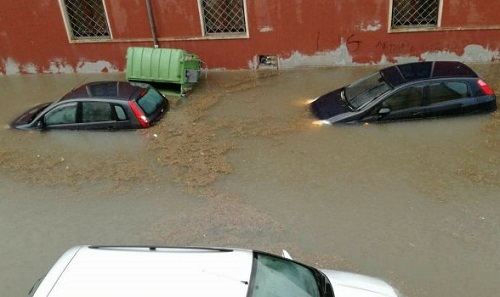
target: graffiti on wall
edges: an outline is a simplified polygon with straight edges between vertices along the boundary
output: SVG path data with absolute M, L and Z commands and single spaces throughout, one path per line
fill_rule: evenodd
M 379 41 L 373 46 L 376 50 L 390 56 L 390 55 L 399 54 L 413 55 L 418 54 L 418 49 L 414 45 L 409 42 L 380 41 Z M 354 33 L 345 38 L 345 43 L 350 53 L 355 53 L 359 51 L 366 50 L 372 51 L 374 48 L 362 48 L 363 42 L 362 38 L 357 37 Z
M 413 55 L 417 53 L 415 46 L 414 46 L 408 42 L 403 42 L 383 41 L 379 41 L 375 46 L 376 49 L 379 49 L 383 51 L 387 55 L 404 53 L 409 55 Z
M 347 47 L 349 51 L 354 53 L 358 51 L 360 49 L 362 42 L 362 41 L 356 38 L 355 34 L 352 34 L 347 38 L 346 43 Z

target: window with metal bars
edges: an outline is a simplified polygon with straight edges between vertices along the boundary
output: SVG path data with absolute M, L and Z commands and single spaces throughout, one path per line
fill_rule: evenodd
M 434 27 L 438 26 L 438 22 L 440 5 L 440 0 L 393 0 L 392 5 L 392 11 L 391 28 L 395 29 L 399 28 L 416 27 Z
M 63 2 L 67 18 L 67 22 L 72 40 L 91 39 L 110 39 L 110 34 L 109 25 L 104 7 L 103 0 L 63 0 Z
M 246 34 L 246 21 L 244 0 L 199 0 L 202 13 L 204 29 L 206 35 L 223 34 Z

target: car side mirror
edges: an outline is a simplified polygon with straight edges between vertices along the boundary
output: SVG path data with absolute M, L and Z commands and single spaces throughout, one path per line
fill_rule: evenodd
M 46 125 L 45 124 L 44 120 L 42 119 L 38 120 L 38 121 L 35 126 L 36 126 L 37 129 L 44 129 Z
M 378 114 L 382 116 L 384 116 L 390 113 L 391 111 L 391 109 L 387 107 L 383 107 L 379 110 Z

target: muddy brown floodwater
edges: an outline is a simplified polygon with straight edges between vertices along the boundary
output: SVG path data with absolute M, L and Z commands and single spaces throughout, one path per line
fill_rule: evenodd
M 276 253 L 286 248 L 299 261 L 318 266 L 369 274 L 389 281 L 406 296 L 497 296 L 500 289 L 500 114 L 380 125 L 341 126 L 314 126 L 306 107 L 306 101 L 373 71 L 377 67 L 338 67 L 287 71 L 211 72 L 188 98 L 171 98 L 172 109 L 159 124 L 147 130 L 123 132 L 32 132 L 1 129 L 0 136 L 0 282 L 4 296 L 25 296 L 32 284 L 45 273 L 64 250 L 78 244 L 129 245 L 209 245 L 254 248 Z M 36 103 L 54 100 L 76 85 L 93 80 L 125 79 L 123 74 L 83 75 L 0 76 L 0 123 L 6 127 L 15 116 Z M 500 90 L 500 65 L 472 64 L 496 90 Z

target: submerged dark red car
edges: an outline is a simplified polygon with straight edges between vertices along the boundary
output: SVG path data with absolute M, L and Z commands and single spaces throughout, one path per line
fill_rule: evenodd
M 85 84 L 71 91 L 55 102 L 41 104 L 32 108 L 11 122 L 11 127 L 21 129 L 51 130 L 55 129 L 76 130 L 110 130 L 147 128 L 159 120 L 169 108 L 169 103 L 166 97 L 150 85 L 141 83 L 132 83 L 124 81 L 99 81 Z
M 343 123 L 382 122 L 387 121 L 437 117 L 491 112 L 497 109 L 496 97 L 492 89 L 469 67 L 462 63 L 454 61 L 436 61 L 409 63 L 387 67 L 358 80 L 353 83 L 316 98 L 310 105 L 311 113 L 324 124 Z

